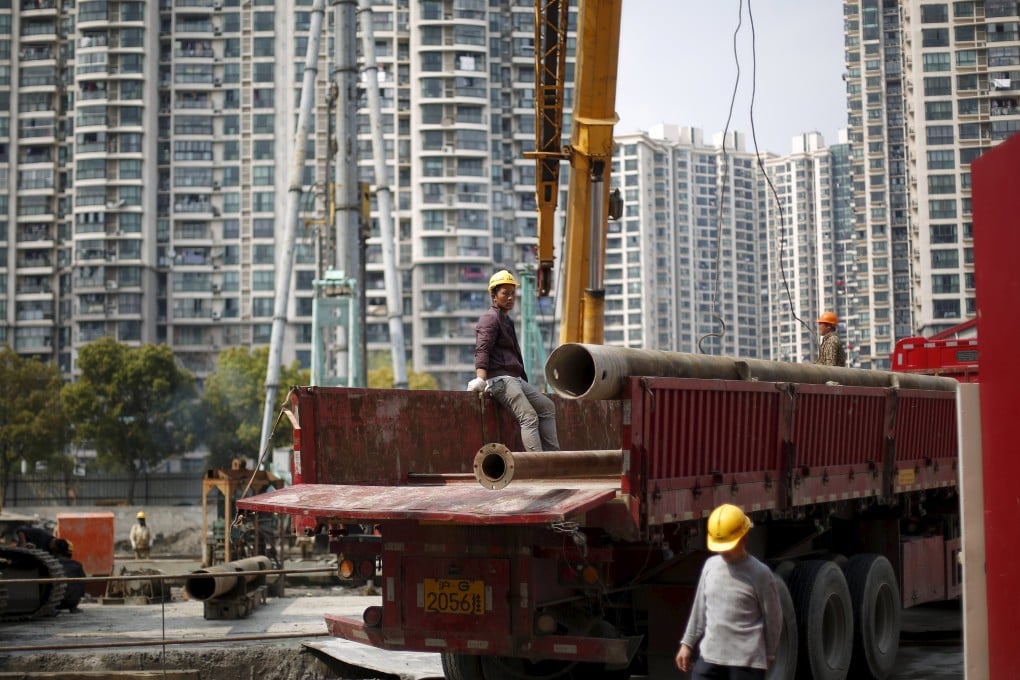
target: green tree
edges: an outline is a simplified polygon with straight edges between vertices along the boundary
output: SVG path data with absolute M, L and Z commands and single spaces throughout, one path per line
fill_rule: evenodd
M 0 511 L 4 507 L 7 489 L 16 464 L 23 460 L 32 465 L 37 462 L 52 464 L 65 462 L 66 458 L 63 451 L 67 432 L 60 399 L 62 383 L 58 368 L 38 360 L 21 357 L 7 345 L 0 348 Z
M 102 338 L 82 347 L 77 360 L 81 375 L 76 382 L 63 388 L 64 409 L 71 423 L 75 443 L 93 445 L 100 465 L 112 471 L 128 471 L 129 477 L 128 503 L 133 503 L 135 486 L 139 473 L 193 446 L 196 394 L 193 375 L 177 366 L 171 349 L 164 345 L 144 345 L 135 349 L 110 338 Z
M 392 389 L 394 385 L 394 377 L 390 353 L 386 351 L 378 351 L 372 353 L 369 359 L 369 369 L 367 373 L 368 388 Z M 407 368 L 408 380 L 408 388 L 414 390 L 438 390 L 438 384 L 434 376 L 430 374 L 412 371 L 410 361 Z
M 228 467 L 231 460 L 236 457 L 257 458 L 261 453 L 260 440 L 266 393 L 265 384 L 269 351 L 268 347 L 260 347 L 251 351 L 240 347 L 232 347 L 219 354 L 216 372 L 206 380 L 202 401 L 203 409 L 202 436 L 209 449 L 208 465 L 213 468 Z M 310 376 L 295 363 L 288 367 L 281 367 L 280 387 L 280 403 L 285 398 L 288 386 L 308 384 Z M 285 418 L 280 421 L 273 439 L 274 446 L 286 446 L 292 435 L 289 421 Z

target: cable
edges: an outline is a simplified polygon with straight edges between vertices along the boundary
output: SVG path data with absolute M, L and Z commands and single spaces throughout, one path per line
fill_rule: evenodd
M 723 212 L 729 177 L 726 142 L 733 115 L 741 74 L 741 70 L 738 49 L 738 37 L 742 26 L 743 0 L 740 0 L 738 8 L 738 22 L 733 34 L 733 50 L 736 73 L 727 117 L 722 137 L 721 162 L 723 167 L 721 177 L 717 174 L 717 208 L 715 265 L 714 274 L 715 279 L 712 297 L 712 317 L 721 327 L 721 331 L 702 335 L 697 342 L 698 349 L 702 354 L 706 354 L 703 344 L 707 338 L 718 338 L 722 349 L 722 341 L 726 333 L 726 323 L 719 311 L 719 294 L 721 282 L 721 259 L 723 235 Z
M 758 166 L 768 185 L 779 211 L 780 237 L 779 265 L 782 281 L 788 300 L 791 314 L 807 331 L 814 341 L 815 334 L 805 321 L 798 316 L 785 270 L 786 228 L 783 206 L 777 191 L 765 167 L 757 142 L 754 118 L 754 107 L 756 88 L 756 35 L 752 9 L 751 0 L 747 0 L 748 4 L 748 13 L 751 30 L 752 64 L 752 86 L 750 106 L 750 124 L 753 144 Z

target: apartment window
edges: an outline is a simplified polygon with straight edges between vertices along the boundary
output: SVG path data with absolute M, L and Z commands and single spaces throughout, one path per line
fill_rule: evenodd
M 274 82 L 274 74 L 273 72 L 275 64 L 274 62 L 258 62 L 253 65 L 253 80 L 256 82 Z
M 973 17 L 975 10 L 975 3 L 969 0 L 967 1 L 953 3 L 954 12 L 954 16 L 959 18 L 964 17 Z
M 239 160 L 239 142 L 235 141 L 228 141 L 223 143 L 223 161 Z
M 967 26 L 959 26 L 954 28 L 955 41 L 958 43 L 963 42 L 975 42 L 975 28 L 972 24 Z
M 254 133 L 259 134 L 272 134 L 274 131 L 275 119 L 275 115 L 271 113 L 260 113 L 253 116 L 253 125 Z
M 274 280 L 275 272 L 272 270 L 254 270 L 252 273 L 252 289 L 256 291 L 270 291 L 274 290 Z
M 273 140 L 255 140 L 253 143 L 253 156 L 255 160 L 275 160 L 274 144 Z M 950 135 L 951 133 L 951 126 L 950 128 Z
M 930 239 L 932 244 L 953 244 L 957 243 L 957 225 L 953 224 L 933 224 L 930 228 Z
M 952 119 L 953 115 L 953 107 L 951 101 L 933 101 L 925 103 L 925 120 L 945 120 Z
M 941 76 L 937 77 L 924 77 L 924 92 L 925 96 L 947 96 L 952 94 L 952 82 L 951 77 L 946 76 L 944 77 Z
M 958 112 L 961 116 L 966 115 L 974 115 L 980 112 L 980 100 L 976 99 L 960 99 L 958 102 Z
M 929 217 L 932 219 L 953 219 L 957 217 L 957 204 L 955 199 L 931 199 L 929 202 Z
M 977 50 L 958 50 L 956 53 L 956 62 L 958 67 L 974 67 L 977 63 Z
M 927 152 L 927 166 L 929 170 L 955 169 L 955 152 L 951 150 L 932 150 Z
M 923 55 L 923 72 L 938 72 L 951 70 L 951 55 L 947 52 L 937 52 L 935 53 L 928 53 Z
M 943 23 L 949 21 L 948 8 L 948 4 L 926 4 L 921 6 L 921 24 L 936 23 Z
M 922 30 L 922 46 L 926 48 L 933 47 L 949 47 L 949 32 L 947 28 L 931 28 Z
M 955 269 L 959 267 L 959 252 L 955 249 L 950 250 L 931 250 L 931 269 Z
M 275 53 L 275 39 L 271 37 L 256 37 L 253 41 L 254 56 L 259 57 L 272 57 Z
M 936 274 L 932 276 L 932 294 L 943 294 L 956 293 L 960 292 L 959 278 L 959 274 Z
M 274 264 L 274 244 L 255 244 L 252 248 L 253 264 Z M 955 250 L 951 252 L 955 254 Z
M 926 140 L 929 145 L 949 145 L 954 143 L 954 131 L 952 125 L 930 125 L 926 127 Z
M 976 74 L 966 74 L 957 76 L 957 88 L 959 92 L 978 91 L 978 80 Z
M 944 318 L 956 318 L 960 317 L 960 303 L 959 299 L 937 299 L 933 301 L 933 315 L 935 319 Z
M 274 181 L 275 168 L 272 166 L 254 166 L 252 169 L 252 184 L 260 186 L 272 186 Z
M 142 175 L 142 161 L 136 160 L 123 159 L 119 163 L 119 177 L 124 180 L 131 179 L 141 179 Z
M 955 175 L 928 175 L 928 188 L 929 194 L 951 194 L 956 192 L 956 180 Z

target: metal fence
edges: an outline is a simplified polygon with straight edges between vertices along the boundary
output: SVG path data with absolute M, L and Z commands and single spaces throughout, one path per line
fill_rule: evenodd
M 41 474 L 23 474 L 12 476 L 7 485 L 5 496 L 5 507 L 52 505 L 128 505 L 130 480 L 128 474 L 108 474 L 84 477 Z M 200 505 L 202 500 L 202 474 L 193 472 L 183 473 L 159 473 L 141 474 L 135 479 L 133 503 L 138 504 L 174 506 L 179 505 Z

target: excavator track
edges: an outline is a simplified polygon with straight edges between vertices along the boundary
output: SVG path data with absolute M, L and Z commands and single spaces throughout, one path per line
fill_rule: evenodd
M 15 547 L 0 547 L 0 612 L 0 621 L 20 621 L 55 615 L 66 589 L 66 583 L 3 583 L 10 580 L 38 578 L 60 578 L 64 576 L 64 571 L 59 561 L 47 552 L 33 548 Z

